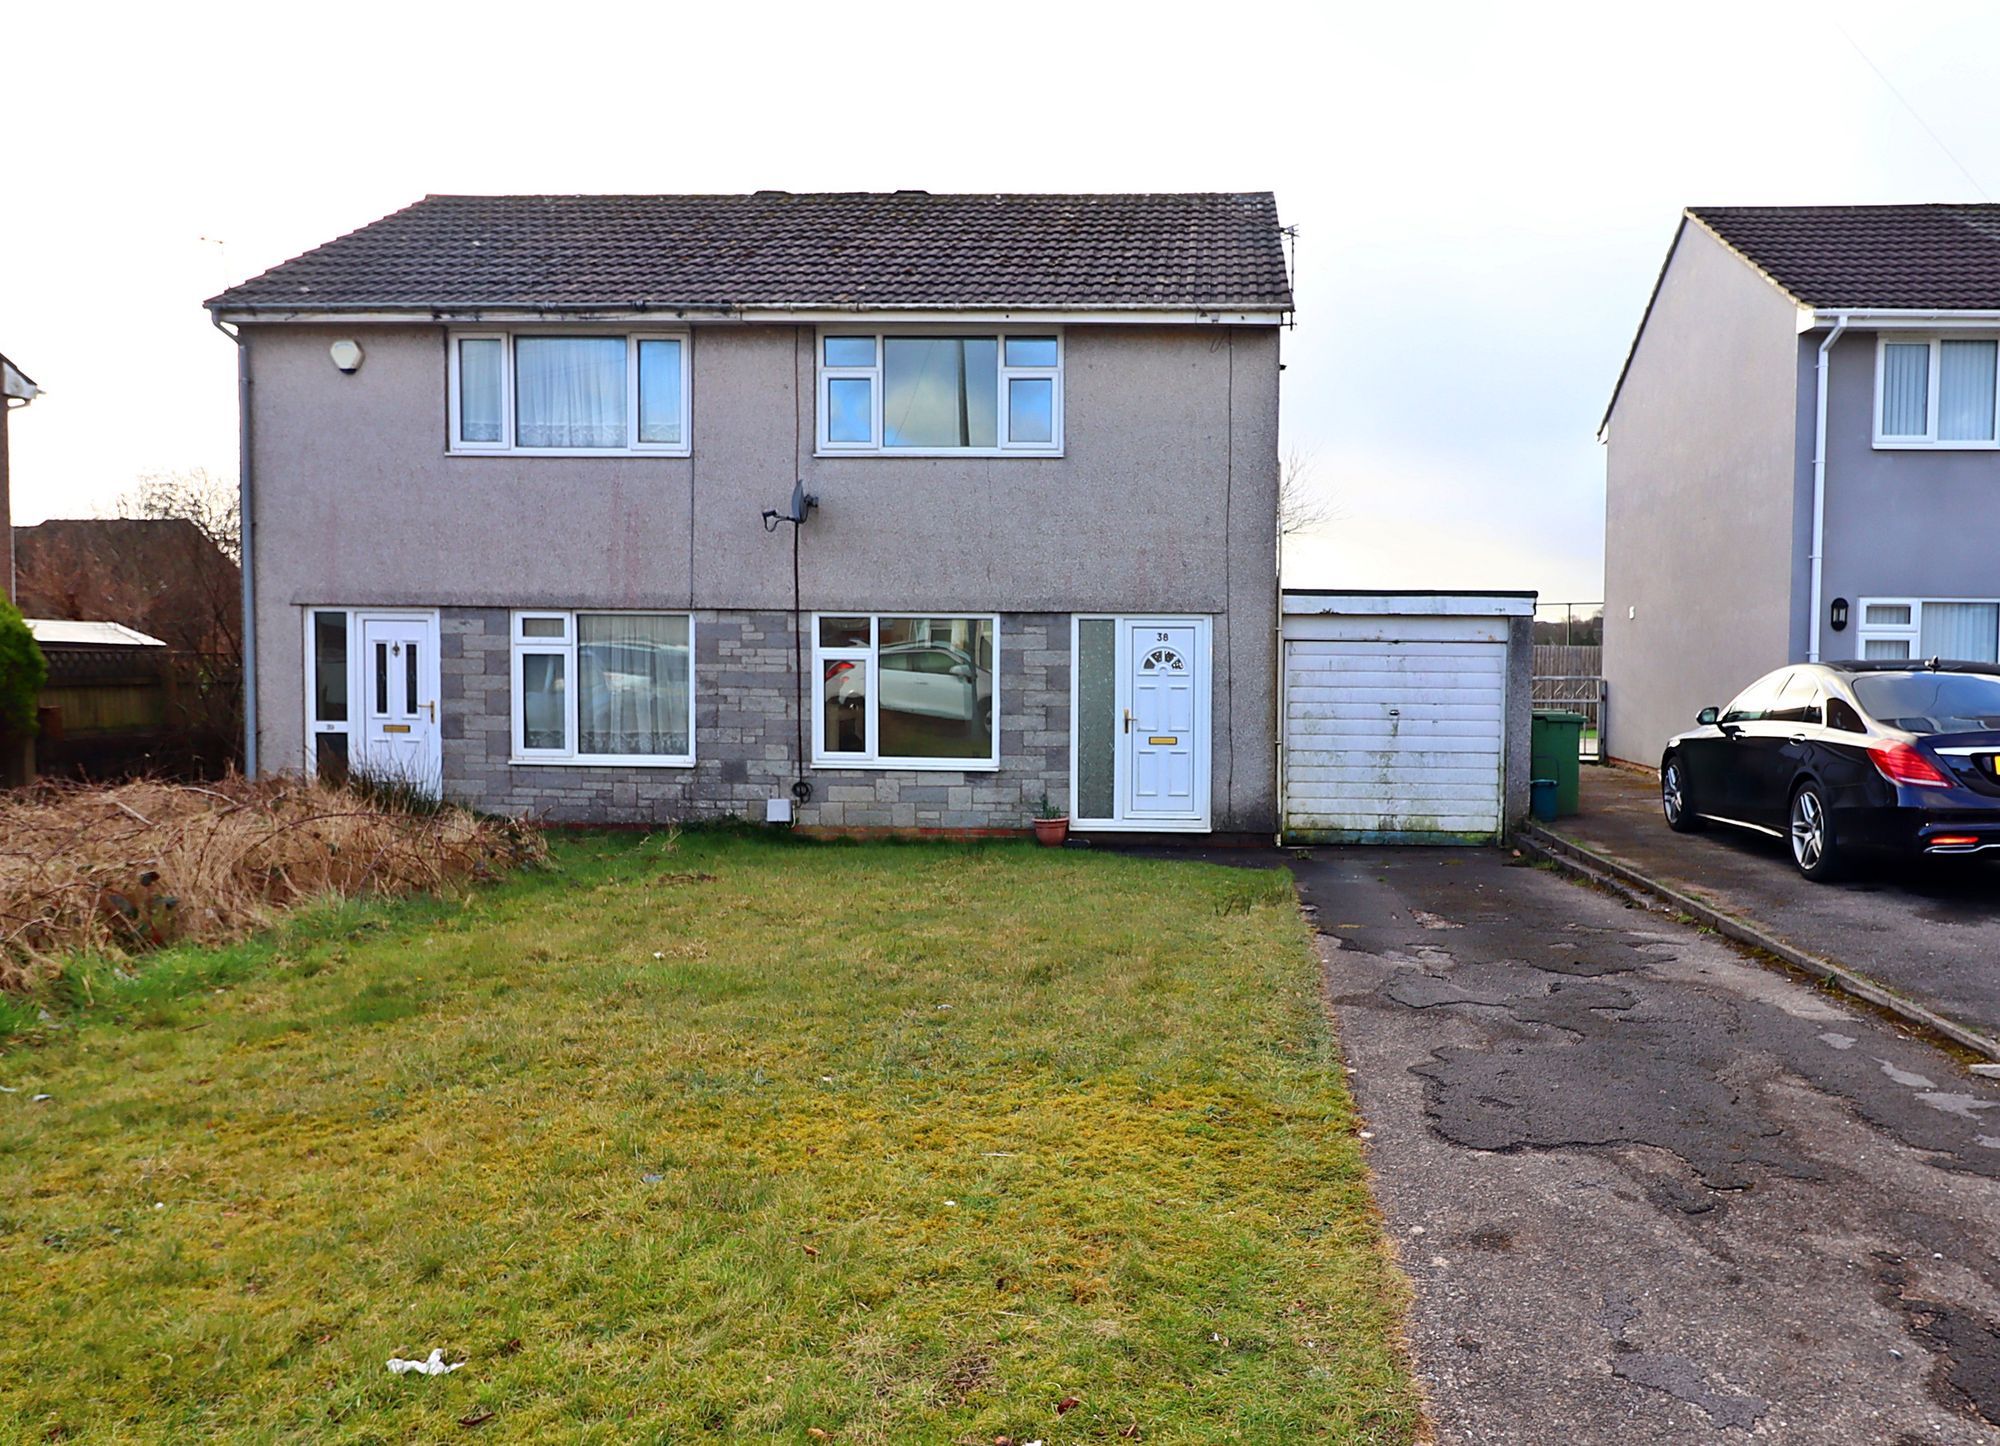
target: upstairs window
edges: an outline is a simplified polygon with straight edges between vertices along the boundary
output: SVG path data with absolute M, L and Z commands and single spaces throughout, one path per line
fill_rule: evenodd
M 1885 332 L 1878 345 L 1875 445 L 1887 448 L 1921 448 L 1974 449 L 2000 446 L 2000 342 L 1993 338 L 1947 336 L 1917 337 Z
M 976 333 L 957 334 L 826 331 L 820 336 L 818 445 L 821 452 L 920 455 L 1055 455 L 1061 452 L 1062 339 L 1055 333 Z
M 687 455 L 689 433 L 686 334 L 571 335 L 525 333 L 453 333 L 450 348 L 450 440 L 452 452 L 575 455 L 638 453 Z

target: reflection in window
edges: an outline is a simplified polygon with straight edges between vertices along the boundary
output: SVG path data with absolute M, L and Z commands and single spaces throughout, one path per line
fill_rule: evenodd
M 348 717 L 348 683 L 347 618 L 345 612 L 321 611 L 314 614 L 314 719 L 323 722 L 345 722 Z
M 654 444 L 677 445 L 682 441 L 681 415 L 682 393 L 682 343 L 677 339 L 645 339 L 638 343 L 639 442 Z
M 692 760 L 692 620 L 688 614 L 579 613 L 515 615 L 514 646 L 520 683 L 516 718 L 520 749 L 538 754 L 554 754 L 580 761 L 678 764 Z
M 964 761 L 990 764 L 997 758 L 994 710 L 996 623 L 992 617 L 882 617 L 872 618 L 824 617 L 817 620 L 815 655 L 823 691 L 822 756 L 883 763 Z
M 934 335 L 824 336 L 820 344 L 819 443 L 825 448 L 886 451 L 1003 453 L 1009 450 L 1055 452 L 1061 444 L 1061 340 L 1055 335 Z
M 563 750 L 566 746 L 566 712 L 564 690 L 565 657 L 558 653 L 538 653 L 522 656 L 522 742 L 524 748 L 534 750 Z
M 893 448 L 994 448 L 998 443 L 996 408 L 999 342 L 993 337 L 889 337 L 884 339 L 884 445 Z

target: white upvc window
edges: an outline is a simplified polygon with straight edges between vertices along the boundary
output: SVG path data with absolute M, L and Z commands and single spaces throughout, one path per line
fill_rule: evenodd
M 695 760 L 693 698 L 693 619 L 689 613 L 523 610 L 512 614 L 512 751 L 514 763 L 620 766 L 690 766 Z
M 812 616 L 815 696 L 813 732 L 814 764 L 821 768 L 866 768 L 990 770 L 998 767 L 997 702 L 999 619 L 997 615 L 881 615 L 822 613 Z
M 1885 331 L 1878 335 L 1875 396 L 1874 445 L 1881 449 L 1995 449 L 2000 442 L 2000 337 L 1952 333 L 1927 336 Z
M 466 331 L 448 333 L 448 440 L 451 453 L 562 456 L 645 455 L 686 456 L 690 449 L 690 340 L 687 332 Z
M 1866 598 L 1860 599 L 1858 639 L 1862 659 L 1882 660 L 1940 658 L 1953 661 L 2000 662 L 2000 599 Z
M 985 332 L 929 329 L 894 331 L 823 327 L 816 342 L 817 448 L 822 455 L 989 456 L 1057 456 L 1063 448 L 1063 336 L 1057 327 Z

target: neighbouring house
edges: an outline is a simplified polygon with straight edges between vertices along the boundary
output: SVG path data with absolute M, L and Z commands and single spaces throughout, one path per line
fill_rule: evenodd
M 29 616 L 95 626 L 115 624 L 159 642 L 156 656 L 119 655 L 99 660 L 131 688 L 135 672 L 147 675 L 160 717 L 125 730 L 122 743 L 102 734 L 82 750 L 74 717 L 61 722 L 70 754 L 66 771 L 106 776 L 143 771 L 186 777 L 216 776 L 237 760 L 241 706 L 241 595 L 239 567 L 203 529 L 184 517 L 57 519 L 13 529 L 18 603 Z M 38 749 L 45 772 L 62 750 Z M 80 700 L 72 694 L 64 702 L 72 715 Z M 91 686 L 114 687 L 100 676 Z
M 1081 830 L 1271 836 L 1276 824 L 1279 335 L 1293 308 L 1282 231 L 1271 194 L 950 195 L 918 192 L 692 196 L 431 196 L 220 294 L 206 304 L 237 336 L 242 397 L 252 765 L 259 772 L 363 767 L 421 780 L 482 809 L 606 823 L 739 815 L 833 829 L 1018 830 L 1045 797 Z
M 0 540 L 8 549 L 6 558 L 0 561 L 0 583 L 4 583 L 7 599 L 13 599 L 13 564 L 11 518 L 11 488 L 9 418 L 14 410 L 25 407 L 39 395 L 39 387 L 4 355 L 0 355 Z
M 1667 738 L 1786 661 L 1939 656 L 1992 662 L 2000 658 L 2000 429 L 2000 204 L 1828 207 L 1695 207 L 1685 212 L 1600 429 L 1607 456 L 1605 665 L 1608 749 L 1615 758 L 1656 765 Z

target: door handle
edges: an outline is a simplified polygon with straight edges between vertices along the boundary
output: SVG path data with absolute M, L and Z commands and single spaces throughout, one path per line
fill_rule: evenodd
M 1132 731 L 1133 716 L 1130 708 L 1123 709 L 1123 731 L 1128 734 Z
M 436 706 L 435 700 L 431 700 L 426 702 L 425 706 L 431 723 L 435 724 L 436 720 L 436 714 L 435 710 Z

